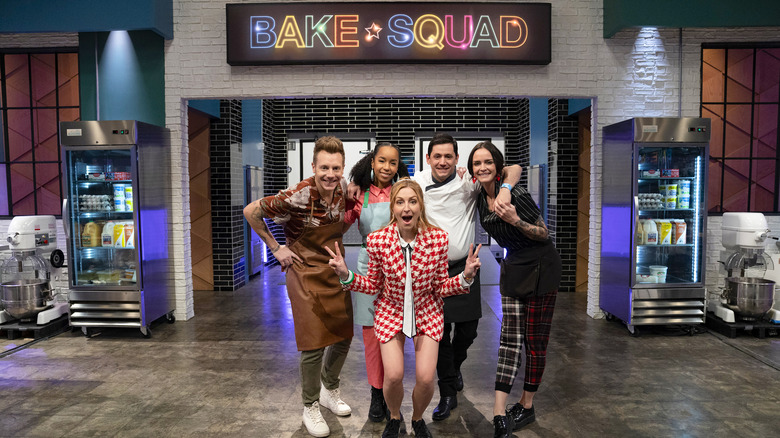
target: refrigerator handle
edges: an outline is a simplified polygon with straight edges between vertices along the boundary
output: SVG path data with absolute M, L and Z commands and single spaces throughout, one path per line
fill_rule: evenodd
M 639 200 L 638 196 L 634 196 L 634 224 L 633 235 L 636 236 L 637 229 L 639 222 Z
M 64 230 L 67 239 L 71 239 L 70 232 L 70 225 L 69 214 L 67 208 L 67 198 L 64 198 L 62 208 L 62 218 Z

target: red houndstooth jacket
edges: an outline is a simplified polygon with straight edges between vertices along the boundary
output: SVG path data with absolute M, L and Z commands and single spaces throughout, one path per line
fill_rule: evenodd
M 385 343 L 403 328 L 403 304 L 406 276 L 406 269 L 403 252 L 398 237 L 397 224 L 392 224 L 368 235 L 366 244 L 369 257 L 367 276 L 355 275 L 354 281 L 346 286 L 349 290 L 372 295 L 380 294 L 375 303 L 374 330 L 380 342 Z M 411 264 L 417 332 L 426 334 L 437 342 L 441 340 L 443 329 L 443 297 L 468 293 L 469 289 L 461 286 L 460 275 L 448 279 L 448 234 L 441 229 L 429 227 L 424 231 L 419 232 L 413 245 Z

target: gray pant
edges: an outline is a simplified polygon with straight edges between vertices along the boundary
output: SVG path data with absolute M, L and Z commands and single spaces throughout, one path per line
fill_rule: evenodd
M 319 399 L 321 382 L 325 388 L 330 390 L 338 388 L 340 383 L 339 376 L 349 350 L 352 338 L 349 338 L 329 346 L 316 350 L 302 351 L 300 365 L 302 389 L 302 396 L 304 404 L 308 406 Z

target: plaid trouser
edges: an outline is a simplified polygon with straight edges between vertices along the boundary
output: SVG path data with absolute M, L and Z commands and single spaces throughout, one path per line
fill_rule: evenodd
M 495 389 L 505 392 L 510 393 L 515 378 L 521 366 L 521 353 L 525 342 L 526 356 L 524 391 L 536 392 L 540 384 L 546 362 L 546 354 L 557 291 L 554 290 L 542 296 L 520 299 L 502 296 L 502 306 L 503 316 L 502 320 Z

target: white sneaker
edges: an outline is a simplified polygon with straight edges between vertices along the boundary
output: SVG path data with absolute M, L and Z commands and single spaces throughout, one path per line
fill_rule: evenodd
M 351 414 L 351 408 L 340 397 L 340 392 L 339 388 L 328 390 L 323 386 L 321 386 L 320 399 L 319 401 L 322 406 L 329 409 L 335 414 L 339 416 L 346 416 Z
M 303 416 L 303 422 L 309 434 L 315 437 L 326 437 L 330 434 L 330 430 L 321 413 L 319 403 L 315 401 L 310 407 L 304 405 Z

